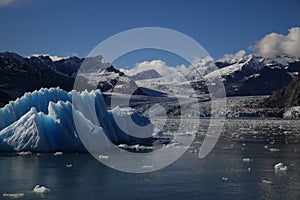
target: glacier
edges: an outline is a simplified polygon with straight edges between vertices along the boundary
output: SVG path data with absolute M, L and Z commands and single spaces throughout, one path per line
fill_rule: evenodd
M 12 101 L 4 107 L 0 109 L 0 151 L 5 152 L 17 151 L 46 152 L 55 152 L 59 151 L 68 152 L 85 152 L 87 150 L 82 141 L 82 137 L 88 140 L 95 151 L 101 151 L 108 148 L 109 144 L 143 144 L 151 144 L 152 128 L 147 129 L 149 138 L 139 138 L 129 135 L 126 130 L 119 128 L 116 122 L 116 119 L 126 125 L 128 120 L 133 120 L 138 126 L 146 126 L 151 124 L 148 118 L 131 108 L 121 108 L 117 107 L 110 110 L 107 109 L 102 93 L 98 90 L 78 92 L 76 91 L 67 92 L 59 88 L 49 88 L 51 89 L 42 88 L 40 90 L 24 94 L 22 97 Z M 76 96 L 77 101 L 72 103 Z M 95 104 L 90 104 L 92 99 Z M 77 134 L 84 132 L 84 134 Z

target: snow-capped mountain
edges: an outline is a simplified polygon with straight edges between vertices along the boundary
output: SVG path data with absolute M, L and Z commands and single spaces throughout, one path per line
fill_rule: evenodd
M 131 78 L 124 76 L 124 73 L 116 69 L 109 63 L 103 59 L 103 57 L 99 56 L 83 59 L 75 57 L 65 58 L 58 60 L 53 60 L 48 56 L 34 56 L 27 58 L 21 56 L 15 53 L 6 52 L 4 53 L 0 53 L 0 106 L 5 105 L 9 101 L 21 96 L 26 92 L 31 91 L 45 87 L 49 88 L 58 86 L 64 90 L 69 91 L 73 89 L 74 81 L 79 69 L 81 69 L 80 73 L 88 83 L 92 85 L 94 89 L 98 88 L 102 91 L 111 91 L 118 82 L 118 87 L 131 87 L 136 86 L 134 82 Z
M 152 69 L 144 71 L 143 71 L 132 76 L 130 76 L 134 79 L 132 80 L 145 80 L 149 79 L 160 78 L 161 76 L 156 70 Z
M 214 84 L 215 79 L 221 78 L 224 84 L 226 90 L 227 96 L 240 96 L 263 95 L 269 95 L 289 84 L 294 77 L 298 76 L 300 69 L 300 59 L 295 57 L 289 57 L 284 55 L 272 58 L 266 58 L 256 55 L 248 55 L 238 59 L 213 61 L 212 59 L 204 58 L 203 61 L 199 60 L 196 64 L 191 65 L 184 73 L 174 73 L 167 77 L 136 81 L 138 85 L 168 92 L 170 87 L 179 94 L 187 94 L 192 90 L 187 90 L 190 84 L 198 94 L 208 93 L 207 84 Z
M 134 76 L 128 76 L 113 66 L 100 56 L 82 59 L 75 57 L 65 58 L 52 60 L 50 56 L 34 56 L 27 58 L 18 55 L 18 54 L 6 52 L 7 53 L 0 53 L 0 106 L 5 105 L 9 101 L 21 96 L 26 92 L 45 87 L 49 88 L 58 86 L 67 91 L 72 91 L 76 75 L 78 80 L 84 82 L 84 88 L 101 89 L 102 92 L 111 92 L 132 93 L 135 88 L 134 94 L 144 95 L 155 94 L 150 90 L 157 90 L 167 94 L 179 94 L 188 96 L 208 94 L 207 84 L 214 84 L 214 78 L 221 77 L 224 83 L 227 95 L 229 96 L 269 95 L 289 84 L 294 77 L 298 76 L 300 69 L 300 59 L 283 55 L 272 58 L 266 58 L 256 55 L 243 56 L 236 58 L 215 61 L 210 58 L 206 58 L 200 59 L 185 70 L 176 70 L 168 75 L 161 76 L 157 71 L 148 69 L 139 73 Z
M 224 81 L 225 86 L 226 90 L 228 96 L 241 96 L 264 95 L 269 95 L 282 88 L 289 84 L 294 77 L 297 76 L 300 71 L 300 60 L 297 58 L 292 58 L 285 56 L 278 57 L 274 58 L 263 58 L 259 56 L 251 55 L 244 58 L 237 63 L 220 69 L 221 73 L 220 74 Z

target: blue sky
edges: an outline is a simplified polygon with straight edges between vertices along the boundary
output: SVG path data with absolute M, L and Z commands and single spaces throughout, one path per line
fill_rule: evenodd
M 101 1 L 92 0 L 88 1 L 40 0 L 0 0 L 0 51 L 12 51 L 26 56 L 33 54 L 46 54 L 62 56 L 76 55 L 84 57 L 100 42 L 113 35 L 132 28 L 152 26 L 170 28 L 188 35 L 200 43 L 209 53 L 215 59 L 222 57 L 226 53 L 234 53 L 241 49 L 245 49 L 249 53 L 249 46 L 254 44 L 268 33 L 274 32 L 287 35 L 289 28 L 300 26 L 300 0 L 294 0 L 269 0 L 263 1 L 259 0 L 245 1 L 233 0 L 221 1 L 179 0 L 175 1 L 167 0 L 139 0 L 117 1 L 113 0 Z M 136 61 L 123 59 L 124 65 L 131 65 Z M 156 59 L 155 55 L 150 55 L 148 59 Z M 180 60 L 174 59 L 174 64 Z

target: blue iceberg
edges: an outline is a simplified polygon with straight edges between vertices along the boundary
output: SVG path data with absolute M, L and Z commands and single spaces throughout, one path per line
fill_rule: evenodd
M 44 152 L 54 152 L 58 151 L 71 152 L 85 152 L 87 149 L 83 144 L 82 140 L 89 142 L 89 150 L 100 151 L 106 148 L 111 144 L 123 144 L 144 143 L 151 144 L 152 127 L 150 121 L 145 117 L 131 108 L 121 108 L 117 107 L 111 110 L 107 109 L 103 96 L 99 90 L 78 92 L 76 91 L 67 92 L 59 88 L 53 88 L 47 89 L 43 88 L 38 91 L 24 94 L 22 97 L 12 101 L 3 108 L 0 109 L 0 151 L 21 151 Z M 144 136 L 140 138 L 131 135 L 125 130 L 131 130 L 129 127 L 121 129 L 115 121 L 121 121 L 123 125 L 128 123 L 126 120 L 132 120 L 139 126 L 150 126 L 146 134 L 148 137 Z M 72 103 L 75 96 L 76 102 Z

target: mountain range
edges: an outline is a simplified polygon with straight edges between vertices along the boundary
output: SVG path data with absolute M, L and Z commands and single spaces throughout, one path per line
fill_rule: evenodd
M 100 56 L 85 58 L 71 57 L 58 60 L 53 60 L 48 56 L 39 56 L 23 57 L 15 53 L 8 52 L 0 53 L 0 107 L 4 106 L 9 101 L 21 96 L 26 92 L 37 90 L 43 87 L 47 88 L 60 86 L 63 90 L 69 91 L 73 89 L 75 78 L 78 74 L 83 80 L 87 80 L 87 84 L 104 92 L 116 91 L 121 88 L 124 91 L 130 91 L 131 88 L 137 88 L 134 94 L 150 96 L 168 94 L 170 85 L 179 93 L 191 95 L 187 93 L 186 86 L 192 86 L 198 95 L 207 94 L 207 84 L 214 84 L 214 80 L 220 76 L 223 80 L 227 96 L 245 96 L 268 95 L 275 95 L 267 102 L 273 106 L 278 105 L 274 99 L 286 99 L 291 89 L 296 90 L 295 95 L 299 95 L 297 78 L 300 71 L 300 59 L 295 57 L 291 57 L 284 55 L 271 58 L 266 58 L 256 55 L 250 55 L 237 59 L 212 61 L 205 64 L 195 64 L 186 69 L 184 72 L 173 73 L 168 76 L 161 76 L 155 69 L 143 71 L 132 76 L 126 75 L 126 72 L 122 72 L 106 61 Z M 290 97 L 289 99 L 297 98 L 292 103 L 280 104 L 282 106 L 299 105 L 299 97 Z M 288 85 L 294 78 L 296 83 L 286 89 L 281 89 Z M 211 64 L 216 68 L 210 69 Z M 203 68 L 207 69 L 201 74 Z

